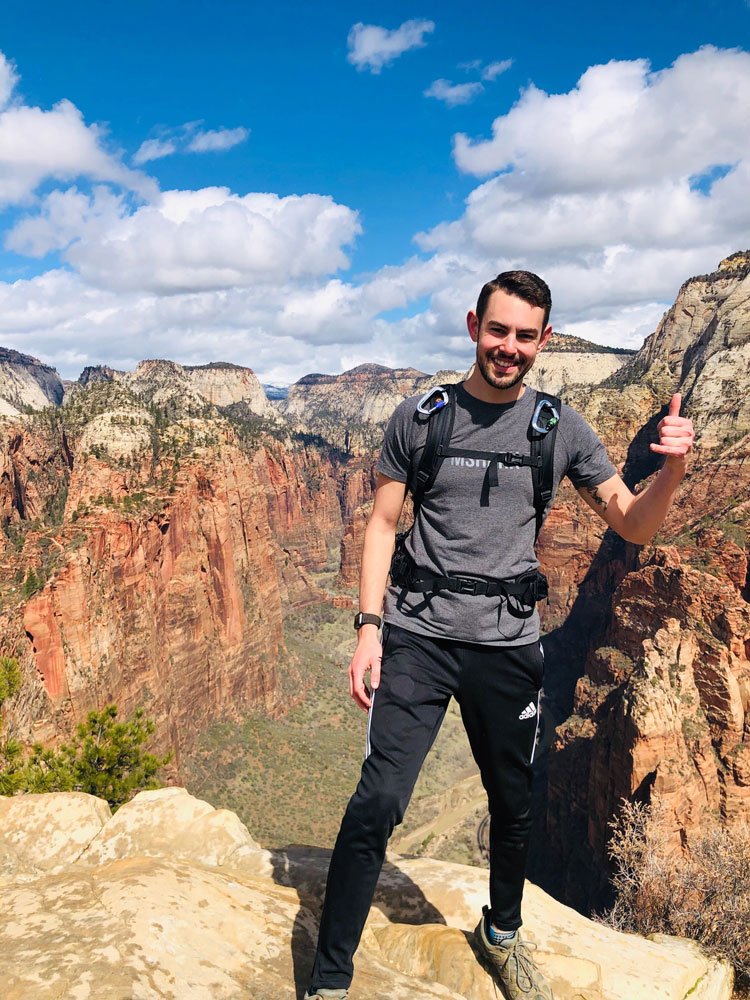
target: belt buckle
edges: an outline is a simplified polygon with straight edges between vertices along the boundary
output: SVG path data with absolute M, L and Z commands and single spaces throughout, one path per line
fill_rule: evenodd
M 477 591 L 476 589 L 478 581 L 466 578 L 460 578 L 459 580 L 458 593 L 476 596 Z

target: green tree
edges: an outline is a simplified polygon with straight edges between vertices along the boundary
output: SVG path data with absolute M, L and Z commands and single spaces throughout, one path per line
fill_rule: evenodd
M 143 710 L 139 709 L 126 721 L 117 721 L 118 709 L 111 703 L 100 711 L 89 713 L 87 721 L 77 727 L 75 737 L 55 750 L 35 744 L 26 765 L 26 790 L 37 792 L 58 790 L 86 792 L 107 800 L 114 810 L 141 790 L 161 787 L 156 773 L 171 760 L 171 754 L 160 757 L 145 751 L 143 746 L 155 730 L 153 720 L 145 719 Z
M 16 740 L 0 738 L 0 795 L 10 795 L 20 790 L 23 784 L 24 766 L 24 757 L 22 745 Z M 20 690 L 22 679 L 21 671 L 17 659 L 3 656 L 0 659 L 0 710 L 5 701 Z
M 43 581 L 38 577 L 33 567 L 28 570 L 26 578 L 23 585 L 22 591 L 25 598 L 29 598 L 43 588 Z
M 17 659 L 10 657 L 0 656 L 0 708 L 7 699 L 12 696 L 20 690 L 22 678 L 20 668 Z
M 74 737 L 56 749 L 35 744 L 27 754 L 19 741 L 11 739 L 0 739 L 0 795 L 11 795 L 23 792 L 82 791 L 106 799 L 114 811 L 138 791 L 160 787 L 157 772 L 171 760 L 171 754 L 157 756 L 142 749 L 155 730 L 153 721 L 145 718 L 143 710 L 139 709 L 127 720 L 119 722 L 117 706 L 110 704 L 100 711 L 89 712 L 86 722 L 78 725 Z M 21 673 L 17 659 L 0 656 L 0 706 L 21 688 Z

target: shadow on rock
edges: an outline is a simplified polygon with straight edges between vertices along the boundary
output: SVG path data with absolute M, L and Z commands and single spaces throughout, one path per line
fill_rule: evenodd
M 301 845 L 291 845 L 270 852 L 273 869 L 273 879 L 276 883 L 296 890 L 301 904 L 292 929 L 291 948 L 295 985 L 298 997 L 302 998 L 309 983 L 317 940 L 317 928 L 322 905 L 331 851 L 325 849 Z M 373 903 L 392 922 L 408 924 L 446 924 L 445 917 L 426 898 L 420 888 L 392 862 L 386 861 L 383 867 Z

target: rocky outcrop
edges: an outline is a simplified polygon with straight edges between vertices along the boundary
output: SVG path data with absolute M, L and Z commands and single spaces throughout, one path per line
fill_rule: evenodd
M 553 853 L 547 857 L 546 884 L 578 906 L 601 905 L 607 874 L 608 826 L 622 798 L 651 801 L 663 816 L 674 849 L 685 849 L 712 825 L 747 822 L 749 809 L 746 758 L 750 759 L 750 606 L 748 602 L 747 530 L 750 523 L 750 452 L 746 408 L 747 366 L 742 360 L 750 345 L 750 273 L 747 255 L 733 255 L 714 274 L 687 281 L 671 310 L 637 356 L 606 385 L 577 400 L 579 407 L 596 422 L 616 457 L 624 459 L 624 477 L 632 484 L 646 485 L 658 463 L 647 451 L 659 417 L 674 390 L 683 392 L 684 412 L 693 417 L 700 440 L 695 460 L 674 507 L 653 544 L 641 550 L 606 538 L 589 563 L 576 566 L 580 589 L 568 588 L 568 617 L 550 641 L 563 657 L 566 646 L 578 650 L 586 668 L 566 709 L 573 714 L 559 729 L 549 765 L 547 839 Z M 561 512 L 551 514 L 544 556 L 556 564 L 571 520 Z M 719 372 L 731 357 L 731 376 Z
M 627 354 L 556 351 L 551 344 L 540 354 L 526 380 L 527 384 L 536 389 L 566 398 L 569 387 L 584 385 L 592 386 L 597 385 L 620 370 L 630 358 Z
M 22 608 L 23 636 L 15 642 L 15 652 L 30 666 L 46 697 L 46 710 L 37 718 L 15 721 L 20 733 L 49 737 L 103 703 L 113 701 L 126 712 L 145 704 L 157 723 L 160 741 L 178 750 L 214 716 L 254 704 L 273 709 L 276 683 L 275 668 L 282 640 L 282 586 L 277 565 L 281 553 L 272 540 L 264 488 L 251 469 L 233 464 L 229 455 L 226 464 L 195 462 L 178 481 L 173 495 L 151 500 L 138 515 L 127 509 L 125 499 L 131 494 L 126 476 L 99 469 L 87 477 L 108 488 L 95 499 L 82 488 L 74 469 L 69 502 L 87 500 L 91 507 L 75 524 L 60 533 L 61 559 L 49 581 Z
M 28 355 L 12 350 L 0 347 L 0 416 L 14 416 L 27 408 L 38 409 L 51 405 L 59 405 L 62 401 L 64 394 L 63 384 L 55 369 Z
M 252 412 L 269 419 L 274 419 L 277 412 L 269 401 L 261 384 L 251 369 L 227 363 L 214 363 L 200 366 L 186 366 L 185 370 L 195 390 L 210 403 L 221 408 L 243 401 Z
M 633 362 L 640 371 L 664 370 L 679 384 L 699 432 L 698 443 L 704 452 L 737 440 L 750 430 L 750 401 L 746 392 L 750 375 L 750 264 L 748 252 L 736 254 L 722 262 L 713 274 L 693 278 L 683 285 L 674 304 Z
M 308 984 L 327 857 L 321 852 L 303 848 L 273 853 L 260 849 L 237 817 L 174 788 L 142 793 L 111 817 L 106 803 L 80 792 L 0 799 L 0 972 L 6 1000 L 51 1000 L 56 997 L 204 1000 L 250 996 L 260 1000 L 295 1000 Z M 392 856 L 387 864 L 358 954 L 353 990 L 373 1000 L 435 998 L 446 1000 L 494 1000 L 497 991 L 472 951 L 472 932 L 486 896 L 486 872 L 468 867 Z M 527 884 L 524 933 L 537 946 L 536 959 L 551 980 L 557 1000 L 625 1000 L 657 996 L 669 1000 L 730 1000 L 731 972 L 725 965 L 705 956 L 696 945 L 676 938 L 640 939 L 592 923 Z

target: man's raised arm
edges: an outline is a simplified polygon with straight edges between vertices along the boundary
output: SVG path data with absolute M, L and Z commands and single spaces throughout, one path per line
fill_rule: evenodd
M 611 528 L 628 541 L 644 545 L 655 535 L 662 523 L 687 470 L 688 456 L 692 450 L 694 435 L 692 421 L 679 415 L 681 395 L 675 393 L 670 403 L 668 414 L 658 424 L 659 443 L 649 445 L 653 452 L 667 456 L 665 462 L 651 486 L 635 496 L 617 474 L 595 488 L 580 488 L 578 492 L 593 510 L 597 512 Z
M 378 473 L 373 508 L 365 533 L 360 574 L 360 611 L 381 616 L 383 601 L 395 540 L 396 528 L 402 511 L 406 489 L 405 484 Z M 377 626 L 365 623 L 358 631 L 358 645 L 349 667 L 349 683 L 351 696 L 361 708 L 368 711 L 370 704 L 370 694 L 364 682 L 365 673 L 370 672 L 370 686 L 373 691 L 378 687 L 380 676 L 381 650 Z

